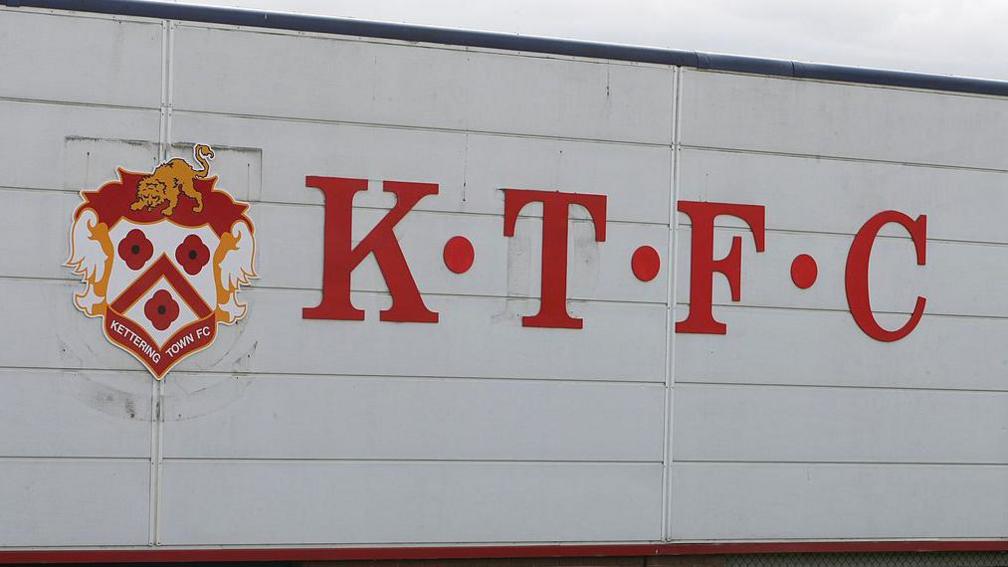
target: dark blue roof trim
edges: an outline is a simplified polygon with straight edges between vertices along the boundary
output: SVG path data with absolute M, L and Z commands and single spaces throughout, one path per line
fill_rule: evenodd
M 1008 96 L 1008 82 L 777 60 L 569 40 L 398 24 L 329 17 L 135 0 L 0 0 L 3 5 L 65 10 L 278 29 L 507 50 L 554 54 L 634 62 L 652 63 L 755 74 L 904 87 L 943 91 Z

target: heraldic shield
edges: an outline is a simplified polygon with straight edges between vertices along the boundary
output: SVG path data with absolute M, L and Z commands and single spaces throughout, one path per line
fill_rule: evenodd
M 139 173 L 118 169 L 119 180 L 108 182 L 96 191 L 81 191 L 83 203 L 74 211 L 67 265 L 82 278 L 86 288 L 74 297 L 75 306 L 89 317 L 101 318 L 106 338 L 138 359 L 159 381 L 179 361 L 213 344 L 218 324 L 232 324 L 244 317 L 247 308 L 237 297 L 240 288 L 254 278 L 254 226 L 247 214 L 248 204 L 236 201 L 226 192 L 216 187 L 217 178 L 208 176 L 213 150 L 204 144 L 194 146 L 194 157 L 203 169 L 196 169 L 179 157 L 158 166 L 152 173 Z

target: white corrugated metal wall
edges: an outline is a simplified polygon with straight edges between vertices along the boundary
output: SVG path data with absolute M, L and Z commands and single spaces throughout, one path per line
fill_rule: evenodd
M 1008 530 L 1008 411 L 1004 410 L 1008 302 L 996 289 L 1008 257 L 1001 212 L 1008 204 L 1004 99 L 716 73 L 651 65 L 19 9 L 0 11 L 0 202 L 11 215 L 0 227 L 0 285 L 4 290 L 0 361 L 0 505 L 0 546 L 282 545 L 791 539 L 992 538 Z M 115 166 L 147 171 L 166 156 L 186 156 L 194 141 L 214 145 L 219 186 L 252 203 L 261 279 L 242 293 L 251 306 L 247 320 L 221 330 L 214 347 L 177 366 L 161 385 L 102 337 L 99 322 L 82 317 L 71 304 L 77 283 L 65 267 L 67 232 L 79 189 L 93 189 L 115 176 Z M 422 200 L 397 229 L 426 304 L 441 314 L 438 325 L 379 323 L 376 312 L 390 300 L 373 259 L 354 272 L 354 302 L 368 313 L 366 322 L 303 321 L 300 308 L 317 304 L 321 282 L 322 210 L 319 192 L 303 186 L 306 174 L 369 178 L 372 190 L 358 196 L 354 232 L 360 238 L 393 202 L 379 189 L 382 179 L 439 183 L 440 195 Z M 608 239 L 597 244 L 583 210 L 571 224 L 570 311 L 586 321 L 581 331 L 522 328 L 520 318 L 537 308 L 540 222 L 529 207 L 513 239 L 502 236 L 503 186 L 608 194 Z M 749 236 L 726 217 L 715 235 L 722 254 L 735 234 L 744 236 L 742 302 L 732 305 L 723 280 L 715 282 L 716 316 L 728 324 L 727 336 L 673 335 L 671 323 L 684 317 L 688 295 L 689 219 L 669 214 L 678 199 L 766 204 L 767 252 L 755 255 Z M 877 243 L 872 266 L 873 305 L 888 325 L 904 321 L 918 293 L 928 298 L 928 312 L 917 331 L 898 343 L 879 343 L 861 334 L 846 310 L 842 270 L 852 235 L 873 213 L 887 209 L 928 215 L 928 264 L 914 265 L 911 241 L 894 229 Z M 455 276 L 441 264 L 441 246 L 457 233 L 476 244 L 475 267 Z M 661 250 L 663 270 L 652 283 L 638 282 L 629 270 L 629 255 L 642 243 Z M 790 261 L 799 252 L 815 255 L 821 276 L 812 290 L 800 291 L 789 280 Z M 680 277 L 674 294 L 666 271 L 673 262 Z

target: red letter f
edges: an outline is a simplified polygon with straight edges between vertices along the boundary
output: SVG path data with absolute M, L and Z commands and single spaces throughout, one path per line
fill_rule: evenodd
M 757 253 L 765 249 L 765 211 L 764 206 L 726 203 L 678 201 L 677 209 L 690 217 L 692 226 L 691 240 L 690 293 L 689 311 L 686 319 L 676 323 L 675 331 L 679 333 L 726 334 L 726 325 L 714 319 L 712 311 L 712 282 L 714 271 L 723 274 L 728 281 L 733 301 L 741 301 L 740 281 L 741 267 L 741 237 L 735 235 L 728 255 L 718 261 L 713 258 L 713 235 L 715 218 L 722 215 L 733 216 L 746 222 L 753 233 Z

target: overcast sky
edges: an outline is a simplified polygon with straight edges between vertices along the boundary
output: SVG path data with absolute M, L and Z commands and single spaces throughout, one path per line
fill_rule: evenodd
M 307 13 L 386 21 L 547 36 L 850 65 L 1008 80 L 1008 0 L 542 0 L 175 0 L 186 3 L 236 6 L 255 9 Z

